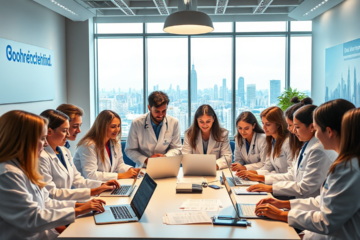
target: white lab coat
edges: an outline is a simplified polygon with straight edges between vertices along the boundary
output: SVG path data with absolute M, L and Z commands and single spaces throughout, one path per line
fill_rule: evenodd
M 294 196 L 297 198 L 304 198 L 315 197 L 319 195 L 321 186 L 325 180 L 330 167 L 337 157 L 338 155 L 334 150 L 325 150 L 323 146 L 317 138 L 313 137 L 308 143 L 303 154 L 303 158 L 298 168 L 299 155 L 296 161 L 293 161 L 293 166 L 287 173 L 281 174 L 265 175 L 265 184 L 272 184 L 273 192 L 274 196 Z
M 103 164 L 99 154 L 95 151 L 95 144 L 91 143 L 87 146 L 81 146 L 77 148 L 74 158 L 74 163 L 77 169 L 85 178 L 90 179 L 102 181 L 106 181 L 118 178 L 118 173 L 123 173 L 129 170 L 132 166 L 125 164 L 123 160 L 123 156 L 120 142 L 115 145 L 112 140 L 110 143 L 110 147 L 112 158 L 112 165 L 105 147 L 104 150 L 105 160 Z
M 273 156 L 274 146 L 272 146 L 272 150 L 270 156 L 266 158 L 265 163 L 263 167 L 257 170 L 258 175 L 263 175 L 281 173 L 286 173 L 291 168 L 293 163 L 293 159 L 291 153 L 289 143 L 289 138 L 286 138 L 283 143 L 281 147 L 281 151 L 279 156 L 274 158 Z
M 249 152 L 247 153 L 245 140 L 246 139 L 242 138 L 242 143 L 241 147 L 239 146 L 237 138 L 235 136 L 235 142 L 234 161 L 235 163 L 239 163 L 244 166 L 246 166 L 247 170 L 255 170 L 259 169 L 264 166 L 266 158 L 267 151 L 266 146 L 266 135 L 262 133 L 254 133 L 250 145 Z M 254 154 L 251 153 L 254 148 Z M 256 142 L 255 140 L 256 137 Z
M 54 228 L 72 223 L 75 219 L 75 201 L 59 201 L 50 199 L 46 188 L 41 189 L 36 185 L 32 183 L 20 167 L 20 163 L 15 159 L 0 163 L 0 194 L 1 198 L 0 205 L 0 240 L 21 240 L 56 239 L 59 234 Z
M 230 143 L 228 135 L 229 131 L 225 131 L 222 135 L 223 142 L 216 142 L 211 133 L 208 144 L 207 153 L 205 154 L 211 154 L 216 155 L 216 163 L 220 169 L 228 168 L 228 165 L 225 159 L 226 156 L 226 158 L 229 163 L 231 163 L 232 159 L 232 153 L 230 145 Z M 187 134 L 185 134 L 184 140 L 184 144 L 182 149 L 182 153 L 185 154 L 204 154 L 202 137 L 201 132 L 200 130 L 196 141 L 196 149 L 193 149 L 190 144 Z
M 321 195 L 315 198 L 301 199 L 290 200 L 291 208 L 288 214 L 288 222 L 290 226 L 300 229 L 305 230 L 304 240 L 346 240 L 360 239 L 360 193 L 359 189 L 360 177 L 360 170 L 357 158 L 353 158 L 347 165 L 341 164 L 337 166 L 334 173 L 328 175 L 326 182 L 321 189 Z
M 60 147 L 62 151 L 63 155 L 67 168 L 65 168 L 49 144 L 42 152 L 39 161 L 39 166 L 40 172 L 43 176 L 46 183 L 47 183 L 46 188 L 49 192 L 51 198 L 59 200 L 86 200 L 90 198 L 91 188 L 96 188 L 101 186 L 102 182 L 94 180 L 86 179 L 79 173 L 74 164 L 70 151 L 65 147 Z M 70 188 L 75 187 L 75 190 Z
M 127 139 L 125 151 L 126 155 L 139 166 L 141 166 L 147 158 L 151 157 L 155 153 L 163 154 L 166 156 L 172 156 L 181 155 L 181 144 L 179 123 L 177 119 L 173 117 L 168 115 L 164 118 L 162 127 L 159 134 L 159 138 L 157 139 L 153 128 L 151 124 L 150 113 L 147 113 L 136 119 L 132 122 L 129 133 Z

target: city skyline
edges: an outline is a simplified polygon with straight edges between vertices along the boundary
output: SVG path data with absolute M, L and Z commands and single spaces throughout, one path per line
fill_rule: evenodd
M 236 103 L 236 116 L 243 111 L 252 111 L 259 119 L 259 113 L 264 109 L 278 102 L 271 102 L 271 97 L 276 98 L 281 92 L 280 88 L 281 84 L 281 80 L 268 80 L 270 84 L 271 88 L 257 90 L 257 84 L 247 84 L 245 89 L 245 77 L 238 77 L 237 89 L 235 89 L 235 103 L 232 102 L 232 89 L 227 88 L 227 79 L 222 77 L 221 81 L 222 85 L 218 88 L 218 83 L 203 89 L 197 89 L 197 73 L 195 64 L 192 64 L 191 77 L 191 117 L 193 117 L 198 107 L 203 104 L 208 104 L 212 106 L 218 117 L 221 126 L 228 129 L 232 135 L 232 105 Z M 123 136 L 127 136 L 132 120 L 143 114 L 143 89 L 138 90 L 130 88 L 127 90 L 120 88 L 116 89 L 114 88 L 110 91 L 102 88 L 100 92 L 99 107 L 100 111 L 107 109 L 111 109 L 118 113 L 122 119 L 122 124 Z M 165 92 L 169 96 L 170 102 L 166 113 L 178 119 L 182 135 L 189 126 L 188 121 L 188 89 L 182 90 L 179 85 L 174 86 L 171 82 L 168 86 L 159 84 L 149 87 L 149 93 L 156 90 Z

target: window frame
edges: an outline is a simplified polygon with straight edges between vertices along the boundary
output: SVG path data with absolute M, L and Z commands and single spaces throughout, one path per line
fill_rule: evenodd
M 236 32 L 236 26 L 237 22 L 232 22 L 232 32 L 218 32 L 192 36 L 179 36 L 167 33 L 147 33 L 146 28 L 146 23 L 143 23 L 143 32 L 135 34 L 98 34 L 96 30 L 97 22 L 94 20 L 94 48 L 95 52 L 94 56 L 95 64 L 95 111 L 96 117 L 99 113 L 99 94 L 98 71 L 98 39 L 115 38 L 142 38 L 143 40 L 143 109 L 145 114 L 147 111 L 148 81 L 147 62 L 148 58 L 147 53 L 147 38 L 159 38 L 163 37 L 170 38 L 188 38 L 188 69 L 187 67 L 188 75 L 188 93 L 191 92 L 191 38 L 231 37 L 232 39 L 232 75 L 231 79 L 232 91 L 232 103 L 233 101 L 231 112 L 232 122 L 235 122 L 236 104 L 236 37 L 242 36 L 255 37 L 274 37 L 278 36 L 285 37 L 286 44 L 285 45 L 285 89 L 289 89 L 291 80 L 290 76 L 291 64 L 290 60 L 291 48 L 291 37 L 296 36 L 312 36 L 312 31 L 301 31 L 291 32 L 291 21 L 286 21 L 286 30 L 279 32 Z M 190 126 L 192 122 L 191 115 L 191 94 L 188 94 L 188 126 Z M 235 124 L 232 124 L 231 132 L 236 133 Z M 230 136 L 230 140 L 234 140 L 234 136 Z M 122 140 L 126 140 L 128 137 L 122 137 Z

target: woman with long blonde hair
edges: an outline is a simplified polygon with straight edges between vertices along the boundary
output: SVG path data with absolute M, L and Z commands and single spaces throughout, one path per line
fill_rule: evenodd
M 74 157 L 74 163 L 79 172 L 86 178 L 95 180 L 106 181 L 113 179 L 130 178 L 137 176 L 139 169 L 135 169 L 131 166 L 124 163 L 121 147 L 121 119 L 118 114 L 110 110 L 103 110 L 97 117 L 93 125 L 83 138 L 80 141 Z
M 288 172 L 288 169 L 292 167 L 293 158 L 290 150 L 288 137 L 290 132 L 287 129 L 287 125 L 283 111 L 279 107 L 273 106 L 264 110 L 260 115 L 263 124 L 263 128 L 265 132 L 266 136 L 266 145 L 267 157 L 264 166 L 257 170 L 242 170 L 237 172 L 236 175 L 243 178 L 249 178 L 253 177 L 253 179 L 257 178 L 257 175 L 264 175 L 269 174 L 284 173 Z
M 62 226 L 70 223 L 74 221 L 76 216 L 89 212 L 93 210 L 103 212 L 104 209 L 102 205 L 106 202 L 99 200 L 93 200 L 83 204 L 78 204 L 74 201 L 58 201 L 48 198 L 48 194 L 41 176 L 38 171 L 38 158 L 46 142 L 47 128 L 47 121 L 39 116 L 23 111 L 15 110 L 6 113 L 0 117 L 0 194 L 1 198 L 0 205 L 0 239 L 56 239 L 63 228 Z

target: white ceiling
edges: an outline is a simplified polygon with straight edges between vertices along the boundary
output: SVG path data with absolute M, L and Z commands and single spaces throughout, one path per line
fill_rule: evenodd
M 206 13 L 214 19 L 229 19 L 229 17 L 242 17 L 242 19 L 260 20 L 273 19 L 277 20 L 281 19 L 310 20 L 345 0 L 250 0 L 197 0 L 197 6 L 198 10 Z M 98 18 L 106 17 L 117 18 L 126 18 L 128 22 L 137 17 L 149 19 L 159 17 L 165 17 L 172 13 L 177 11 L 178 4 L 176 0 L 32 0 L 74 21 L 83 21 L 96 16 Z M 310 10 L 316 7 L 313 11 Z

